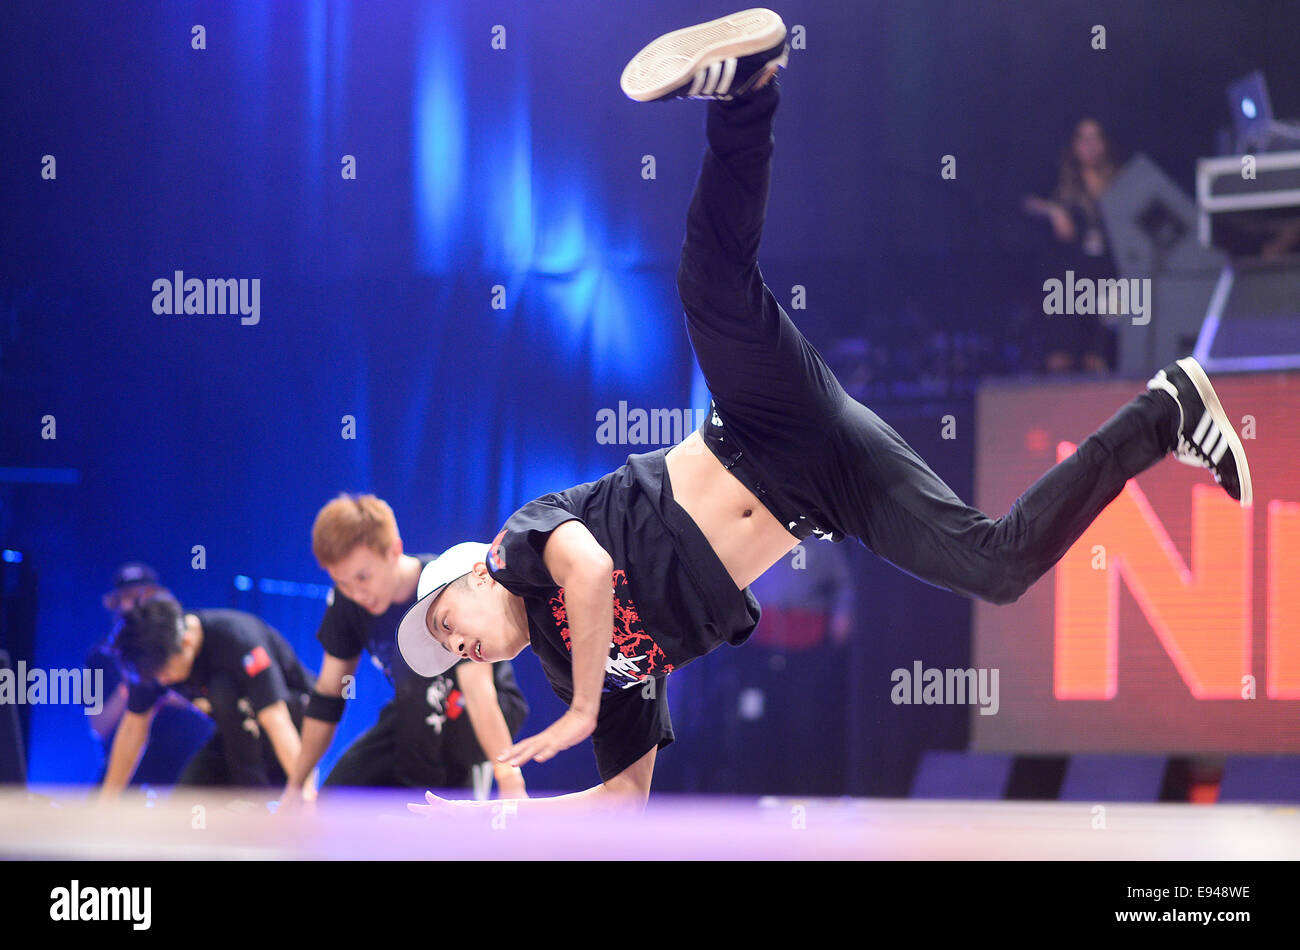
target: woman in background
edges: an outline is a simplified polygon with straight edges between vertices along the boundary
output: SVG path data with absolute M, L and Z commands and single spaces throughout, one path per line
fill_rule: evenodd
M 1048 220 L 1062 253 L 1053 256 L 1053 270 L 1072 270 L 1076 277 L 1098 280 L 1115 277 L 1100 213 L 1099 201 L 1117 174 L 1109 140 L 1101 124 L 1093 118 L 1084 118 L 1076 125 L 1071 143 L 1062 152 L 1057 186 L 1050 199 L 1027 195 L 1023 202 L 1024 211 Z M 1071 316 L 1054 325 L 1045 360 L 1045 368 L 1050 372 L 1069 372 L 1077 369 L 1095 373 L 1106 372 L 1112 364 L 1113 338 L 1111 332 L 1094 316 Z

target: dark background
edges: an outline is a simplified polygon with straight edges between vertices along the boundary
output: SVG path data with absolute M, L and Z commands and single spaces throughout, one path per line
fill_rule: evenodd
M 653 35 L 729 11 L 729 5 L 671 0 L 650 5 L 542 0 L 406 2 L 58 3 L 9 1 L 0 10 L 0 546 L 22 553 L 22 581 L 36 586 L 35 664 L 75 668 L 108 624 L 99 599 L 119 561 L 147 560 L 188 606 L 239 604 L 263 612 L 314 667 L 320 600 L 259 590 L 258 578 L 328 584 L 310 555 L 308 530 L 316 509 L 339 490 L 374 491 L 394 506 L 409 551 L 437 551 L 462 538 L 489 539 L 513 508 L 539 494 L 604 474 L 640 447 L 597 444 L 594 418 L 601 407 L 700 405 L 673 282 L 687 200 L 703 145 L 702 103 L 634 105 L 617 88 L 623 63 Z M 1031 368 L 1023 303 L 1042 287 L 1034 262 L 1048 231 L 1017 210 L 1022 194 L 1052 189 L 1059 153 L 1079 117 L 1101 118 L 1123 156 L 1143 150 L 1190 192 L 1195 158 L 1213 153 L 1231 79 L 1262 67 L 1280 116 L 1300 114 L 1300 76 L 1292 66 L 1300 19 L 1294 2 L 791 2 L 777 10 L 808 37 L 786 73 L 763 271 L 781 301 L 803 284 L 808 308 L 791 314 L 829 354 L 843 337 L 867 342 L 901 383 L 873 404 L 964 497 L 972 497 L 973 408 L 962 380 Z M 823 728 L 800 747 L 727 743 L 729 649 L 672 677 L 678 745 L 659 761 L 657 789 L 742 792 L 726 776 L 739 756 L 783 760 L 809 791 L 901 795 L 921 749 L 965 746 L 966 709 L 891 706 L 889 671 L 919 658 L 936 667 L 970 665 L 969 604 L 906 577 L 858 548 L 859 610 L 853 646 L 824 657 L 844 699 L 822 710 Z M 189 276 L 261 278 L 261 324 L 244 328 L 234 316 L 155 316 L 151 282 L 180 268 Z M 32 710 L 31 779 L 90 781 L 99 755 L 76 708 Z M 592 758 L 576 751 L 530 772 L 533 787 L 572 788 L 595 781 Z M 525 730 L 539 731 L 561 711 L 527 653 L 515 665 L 535 711 Z M 990 340 L 986 366 L 954 366 L 943 354 L 967 331 Z M 345 737 L 363 728 L 385 696 L 371 673 L 345 723 Z M 340 179 L 342 155 L 356 155 L 358 180 Z M 57 157 L 57 181 L 40 179 L 42 155 Z M 941 416 L 957 417 L 957 439 L 939 439 Z M 939 178 L 943 155 L 957 156 L 957 180 Z M 207 50 L 190 49 L 192 25 L 207 27 Z M 340 438 L 342 415 L 357 417 L 357 440 Z M 1092 25 L 1106 26 L 1107 50 L 1090 48 Z M 57 418 L 57 440 L 39 437 L 46 413 Z M 506 26 L 507 49 L 491 49 L 493 25 Z M 489 306 L 495 284 L 507 287 L 507 309 Z M 206 547 L 206 571 L 190 568 L 195 544 Z M 819 698 L 795 692 L 769 703 L 806 704 Z M 640 177 L 645 154 L 656 156 L 657 178 Z M 252 591 L 235 590 L 236 574 L 255 578 Z M 822 763 L 842 787 L 822 787 Z

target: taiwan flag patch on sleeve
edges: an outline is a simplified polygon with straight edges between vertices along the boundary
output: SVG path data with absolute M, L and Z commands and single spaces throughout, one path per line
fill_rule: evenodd
M 269 656 L 263 647 L 258 646 L 243 657 L 243 667 L 245 672 L 250 678 L 254 677 L 269 668 L 271 664 Z
M 498 570 L 506 569 L 506 561 L 501 545 L 507 533 L 505 529 L 502 529 L 493 541 L 488 554 L 488 565 L 491 569 Z

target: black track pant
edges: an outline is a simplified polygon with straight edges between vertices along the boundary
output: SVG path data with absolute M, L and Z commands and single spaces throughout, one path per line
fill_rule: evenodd
M 780 97 L 774 83 L 734 102 L 710 102 L 707 108 L 708 146 L 689 210 L 678 280 L 688 332 L 724 431 L 770 489 L 763 502 L 787 524 L 805 514 L 825 531 L 857 538 L 876 554 L 930 584 L 998 603 L 1011 603 L 1053 566 L 1130 479 L 1162 458 L 1171 447 L 1177 422 L 1177 406 L 1166 394 L 1145 392 L 1136 397 L 1029 488 L 1003 517 L 993 518 L 962 502 L 890 426 L 847 394 L 765 285 L 756 261 L 766 209 L 773 144 L 772 122 Z

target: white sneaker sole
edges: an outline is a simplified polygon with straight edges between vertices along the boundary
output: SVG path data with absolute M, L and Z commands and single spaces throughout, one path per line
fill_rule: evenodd
M 779 15 L 765 8 L 753 8 L 662 35 L 638 52 L 625 67 L 620 80 L 621 89 L 631 99 L 644 102 L 659 98 L 688 82 L 707 60 L 747 56 L 773 47 L 785 38 L 786 27 Z
M 1241 507 L 1251 507 L 1253 502 L 1253 492 L 1251 478 L 1244 448 L 1232 423 L 1227 416 L 1208 377 L 1198 362 L 1193 358 L 1188 357 L 1176 361 L 1192 382 L 1216 425 L 1226 438 L 1236 465 L 1241 497 L 1240 501 Z

